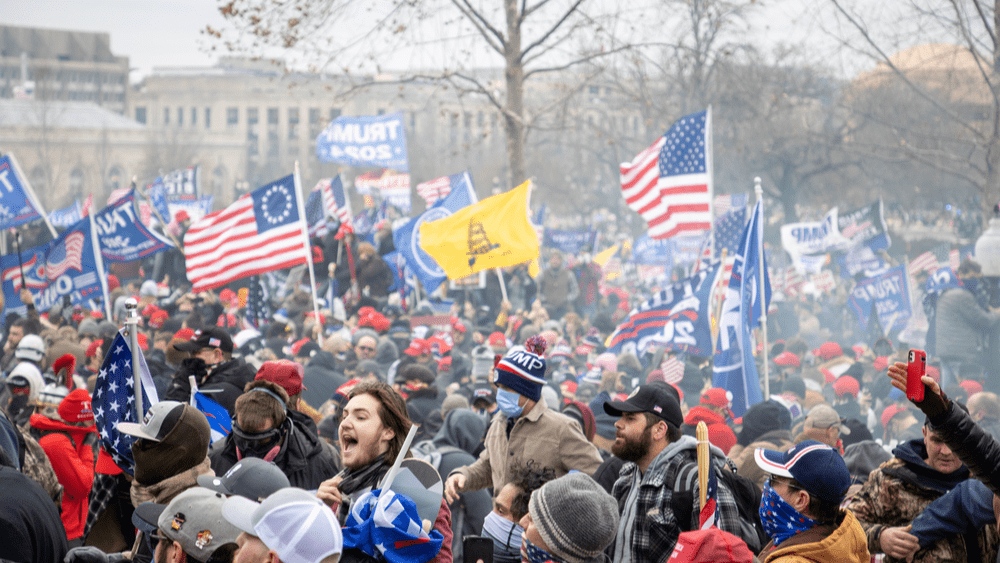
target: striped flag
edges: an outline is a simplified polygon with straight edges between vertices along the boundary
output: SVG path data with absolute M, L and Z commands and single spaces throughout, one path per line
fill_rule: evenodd
M 705 530 L 717 525 L 717 492 L 718 488 L 716 471 L 714 467 L 709 465 L 708 478 L 705 493 L 706 499 L 705 504 L 701 509 L 699 515 L 699 530 Z
M 743 193 L 739 194 L 727 194 L 714 196 L 714 211 L 716 218 L 721 217 L 733 209 L 745 208 L 749 200 L 748 194 Z
M 417 184 L 416 188 L 419 195 L 425 200 L 427 207 L 432 206 L 435 202 L 449 194 L 451 190 L 451 176 L 444 176 L 423 183 Z
M 952 270 L 957 272 L 960 265 L 960 253 L 958 249 L 952 249 L 949 253 L 949 264 Z
M 300 216 L 301 204 L 298 199 L 295 176 L 289 175 L 241 197 L 227 208 L 207 215 L 191 227 L 184 238 L 184 245 L 187 274 L 193 285 L 192 291 L 198 292 L 218 287 L 235 280 L 257 274 L 287 268 L 306 263 L 309 250 L 304 218 Z
M 923 271 L 931 271 L 937 268 L 937 259 L 931 251 L 926 251 L 909 262 L 908 271 L 910 275 L 915 275 Z
M 671 126 L 664 136 L 642 152 L 632 162 L 620 164 L 621 185 L 627 204 L 647 221 L 650 237 L 655 239 L 668 238 L 685 231 L 708 230 L 711 224 L 710 203 L 711 119 L 707 110 L 683 117 Z
M 660 368 L 663 373 L 665 382 L 677 385 L 682 381 L 684 370 L 684 363 L 677 355 L 669 354 L 664 356 L 663 360 L 661 361 Z

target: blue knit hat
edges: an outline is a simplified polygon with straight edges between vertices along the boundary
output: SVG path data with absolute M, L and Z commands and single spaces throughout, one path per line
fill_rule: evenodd
M 516 346 L 511 348 L 501 360 L 497 363 L 494 378 L 494 383 L 506 386 L 517 393 L 537 402 L 541 396 L 541 391 L 546 382 L 545 377 L 546 361 L 542 355 L 529 351 L 523 346 Z

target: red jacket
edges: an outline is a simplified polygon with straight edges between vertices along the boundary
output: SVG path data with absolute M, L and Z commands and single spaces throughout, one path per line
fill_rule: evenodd
M 707 426 L 709 437 L 709 441 L 714 445 L 718 447 L 727 455 L 733 446 L 738 442 L 734 432 L 726 423 L 724 415 L 718 413 L 706 407 L 696 405 L 690 409 L 687 416 L 684 421 L 685 425 L 696 426 L 698 422 L 704 421 Z
M 71 425 L 59 420 L 53 420 L 37 412 L 30 417 L 30 425 L 43 433 L 39 442 L 49 459 L 60 483 L 64 488 L 61 516 L 69 541 L 83 536 L 88 511 L 89 495 L 94 477 L 94 459 L 92 447 L 84 443 L 87 433 L 96 432 L 96 426 L 79 427 Z

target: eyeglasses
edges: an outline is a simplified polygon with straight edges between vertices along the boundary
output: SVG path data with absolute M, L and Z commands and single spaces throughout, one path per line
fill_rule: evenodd
M 788 487 L 789 489 L 794 490 L 803 490 L 802 488 L 792 483 L 792 480 L 782 476 L 777 476 L 772 474 L 768 477 L 772 487 L 776 484 L 781 483 Z

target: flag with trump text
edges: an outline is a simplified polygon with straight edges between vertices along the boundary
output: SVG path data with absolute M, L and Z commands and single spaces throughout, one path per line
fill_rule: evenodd
M 96 425 L 103 448 L 110 454 L 117 465 L 130 475 L 134 473 L 134 462 L 131 449 L 136 437 L 118 431 L 118 422 L 138 422 L 136 415 L 132 354 L 127 340 L 121 331 L 116 336 L 97 375 L 92 404 Z M 143 396 L 143 416 L 150 407 L 159 401 L 153 380 L 141 351 L 138 352 L 139 365 L 134 372 L 140 376 Z
M 455 212 L 449 217 L 421 224 L 419 228 L 420 247 L 437 262 L 450 280 L 460 279 L 486 269 L 511 266 L 532 260 L 539 256 L 539 238 L 528 218 L 531 182 L 527 181 L 510 191 L 493 196 Z
M 289 175 L 246 194 L 226 208 L 207 215 L 190 228 L 184 238 L 184 250 L 188 277 L 193 284 L 192 291 L 197 292 L 215 288 L 245 277 L 304 264 L 307 260 L 306 229 L 304 218 L 300 216 L 300 203 L 294 175 Z
M 628 205 L 647 221 L 649 237 L 656 239 L 668 238 L 682 232 L 708 230 L 711 225 L 711 112 L 706 110 L 682 117 L 661 137 L 652 145 L 637 155 L 632 162 L 620 164 L 620 176 L 623 195 Z
M 732 408 L 736 416 L 742 416 L 750 406 L 763 400 L 755 362 L 750 332 L 755 328 L 770 299 L 770 284 L 767 274 L 766 261 L 761 275 L 760 262 L 763 243 L 763 230 L 762 203 L 758 201 L 743 234 L 726 292 L 719 321 L 718 343 L 714 357 L 713 376 L 713 386 L 725 388 L 733 394 Z
M 42 218 L 44 211 L 13 155 L 8 154 L 0 158 L 0 228 L 12 228 Z
M 700 356 L 711 355 L 712 345 L 710 325 L 710 296 L 720 265 L 718 260 L 692 276 L 660 291 L 631 312 L 610 337 L 608 351 L 617 354 L 630 351 L 641 357 L 647 351 L 657 346 L 671 351 Z

